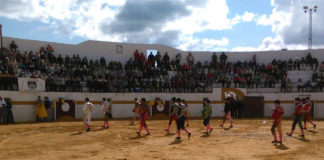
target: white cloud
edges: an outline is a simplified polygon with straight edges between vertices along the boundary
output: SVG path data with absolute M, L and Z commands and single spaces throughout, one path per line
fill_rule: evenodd
M 185 50 L 212 50 L 226 48 L 230 41 L 225 37 L 205 38 L 199 38 L 194 36 L 195 33 L 206 30 L 225 30 L 230 29 L 235 25 L 244 22 L 251 22 L 258 16 L 253 13 L 245 11 L 243 15 L 235 15 L 233 19 L 228 18 L 229 12 L 229 8 L 225 0 L 206 0 L 206 4 L 202 1 L 183 0 L 180 2 L 188 2 L 186 8 L 191 13 L 187 16 L 181 16 L 174 19 L 170 20 L 158 27 L 150 28 L 134 33 L 125 31 L 125 33 L 111 33 L 113 34 L 104 33 L 102 29 L 104 22 L 108 28 L 110 23 L 116 20 L 116 16 L 127 2 L 126 0 L 40 0 L 17 0 L 7 1 L 1 0 L 0 12 L 0 16 L 21 21 L 40 21 L 47 24 L 56 34 L 60 32 L 71 37 L 78 36 L 88 39 L 123 42 L 132 40 L 133 42 L 137 40 L 141 43 L 152 43 L 158 40 L 162 43 L 165 42 L 165 38 L 164 33 L 176 33 L 175 39 L 166 43 L 170 42 L 172 46 Z
M 273 38 L 266 37 L 263 41 L 263 43 L 257 48 L 263 50 L 276 50 L 280 49 L 285 48 L 292 50 L 299 49 L 307 49 L 308 45 L 308 12 L 306 15 L 303 11 L 303 6 L 307 5 L 311 7 L 316 6 L 314 5 L 324 6 L 324 1 L 320 1 L 312 0 L 308 1 L 302 0 L 272 0 L 270 4 L 274 7 L 270 15 L 262 15 L 257 17 L 257 25 L 270 26 L 272 27 L 272 31 L 276 36 Z M 318 12 L 313 15 L 313 48 L 323 48 L 324 44 L 323 36 L 324 36 L 324 27 L 320 27 L 324 25 L 324 16 L 323 11 L 319 9 Z
M 176 47 L 183 50 L 196 51 L 213 51 L 218 50 L 220 46 L 224 46 L 223 47 L 229 44 L 229 40 L 227 38 L 223 37 L 220 39 L 215 39 L 203 38 L 203 39 L 195 37 L 190 36 L 186 35 L 188 36 L 180 36 L 182 40 L 180 44 Z

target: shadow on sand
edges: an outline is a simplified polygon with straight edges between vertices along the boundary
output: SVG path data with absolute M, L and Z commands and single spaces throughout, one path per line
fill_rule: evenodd
M 310 140 L 309 140 L 304 137 L 291 137 L 298 140 L 299 140 L 303 142 L 310 142 Z
M 290 148 L 288 147 L 283 144 L 274 144 L 275 148 L 281 150 L 287 150 Z
M 223 131 L 228 131 L 232 128 L 230 127 L 226 128 L 222 128 L 225 130 Z
M 169 133 L 165 134 L 165 136 L 174 136 L 176 134 L 174 133 Z
M 183 143 L 182 142 L 182 140 L 174 140 L 174 141 L 169 144 L 170 145 L 174 145 Z
M 313 135 L 319 132 L 312 130 L 305 130 L 308 132 L 312 133 Z
M 210 137 L 210 134 L 204 134 L 201 136 L 199 137 L 206 138 Z
M 131 140 L 144 138 L 150 136 L 148 135 L 141 136 L 137 135 L 136 137 L 130 137 L 129 139 Z
M 86 133 L 95 132 L 105 130 L 104 128 L 99 128 L 101 129 L 96 129 L 89 131 L 91 132 L 81 131 L 74 133 L 71 134 L 72 136 L 79 135 Z

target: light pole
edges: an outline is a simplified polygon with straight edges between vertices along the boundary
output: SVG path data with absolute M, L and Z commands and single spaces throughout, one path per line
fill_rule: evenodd
M 309 12 L 309 32 L 308 45 L 308 49 L 311 50 L 312 48 L 312 17 L 313 11 L 316 12 L 317 12 L 317 8 L 319 7 L 316 6 L 312 7 L 304 6 L 303 8 L 305 13 Z

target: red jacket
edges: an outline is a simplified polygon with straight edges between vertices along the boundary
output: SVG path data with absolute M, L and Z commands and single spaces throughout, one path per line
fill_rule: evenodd
M 273 110 L 272 117 L 276 122 L 280 122 L 284 113 L 284 109 L 280 106 L 275 106 L 277 107 Z
M 303 106 L 304 112 L 309 112 L 311 109 L 311 104 L 309 103 L 304 104 L 304 108 Z
M 303 112 L 303 105 L 299 103 L 300 104 L 296 104 L 294 115 L 296 116 L 302 114 Z

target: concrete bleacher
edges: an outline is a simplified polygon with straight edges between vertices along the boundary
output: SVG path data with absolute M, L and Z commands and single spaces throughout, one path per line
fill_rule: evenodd
M 287 74 L 287 78 L 289 78 L 293 83 L 298 82 L 298 81 L 300 78 L 303 82 L 304 83 L 308 81 L 309 80 L 311 80 L 313 71 L 309 69 L 305 69 L 307 70 L 300 70 L 288 71 Z

